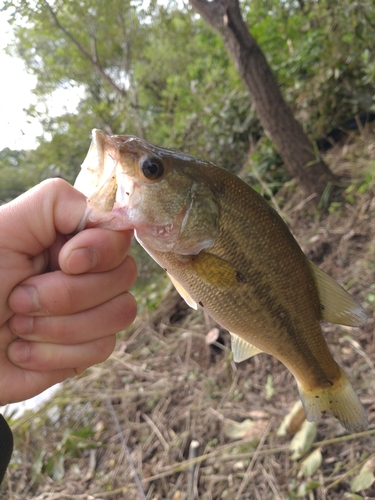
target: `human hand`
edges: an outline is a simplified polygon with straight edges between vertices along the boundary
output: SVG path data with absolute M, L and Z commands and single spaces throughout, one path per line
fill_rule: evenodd
M 128 254 L 132 237 L 132 231 L 113 231 L 97 228 L 88 229 L 73 236 L 69 236 L 77 227 L 85 211 L 86 205 L 85 197 L 60 178 L 45 181 L 13 201 L 0 207 L 0 405 L 30 398 L 56 383 L 82 372 L 90 365 L 104 361 L 115 348 L 115 333 L 125 328 L 135 319 L 136 305 L 134 298 L 127 291 L 135 281 L 137 271 L 134 260 Z

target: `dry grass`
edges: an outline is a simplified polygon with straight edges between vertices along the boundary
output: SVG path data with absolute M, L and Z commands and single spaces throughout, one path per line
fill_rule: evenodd
M 322 217 L 308 214 L 298 198 L 282 193 L 284 208 L 290 226 L 308 256 L 340 282 L 363 303 L 370 319 L 362 330 L 325 325 L 324 330 L 335 359 L 345 367 L 369 414 L 369 431 L 349 437 L 332 417 L 318 423 L 316 438 L 305 456 L 294 461 L 290 447 L 292 434 L 277 436 L 278 429 L 298 398 L 296 385 L 292 376 L 276 359 L 263 354 L 235 366 L 231 358 L 228 335 L 222 329 L 217 344 L 207 346 L 205 339 L 207 332 L 216 325 L 200 311 L 191 311 L 172 290 L 167 294 L 156 311 L 142 315 L 131 329 L 120 336 L 115 354 L 104 364 L 90 369 L 78 379 L 68 381 L 54 399 L 41 411 L 14 423 L 16 450 L 7 480 L 0 491 L 0 498 L 48 500 L 88 499 L 217 500 L 256 500 L 301 498 L 312 499 L 375 498 L 374 485 L 356 493 L 359 497 L 350 496 L 351 483 L 365 463 L 370 475 L 374 467 L 375 371 L 375 346 L 372 310 L 374 304 L 375 208 L 374 196 L 375 144 L 364 132 L 360 139 L 332 151 L 328 161 L 340 175 L 352 174 L 354 181 L 353 187 Z M 321 450 L 322 462 L 311 475 L 300 467 L 303 461 L 314 450 Z M 200 442 L 198 458 L 188 461 L 191 440 Z M 120 424 L 125 443 L 121 442 L 115 420 Z M 294 418 L 295 432 L 300 422 Z M 241 427 L 235 424 L 251 419 Z

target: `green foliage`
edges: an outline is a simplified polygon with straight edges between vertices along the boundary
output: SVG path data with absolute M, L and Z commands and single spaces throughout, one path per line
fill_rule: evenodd
M 299 485 L 297 495 L 298 498 L 306 498 L 306 495 L 310 492 L 311 492 L 320 486 L 320 485 L 319 481 L 310 481 L 306 482 L 303 482 Z
M 61 441 L 57 445 L 54 453 L 49 455 L 46 454 L 45 450 L 39 450 L 33 465 L 32 473 L 33 481 L 37 481 L 39 476 L 43 473 L 47 474 L 55 480 L 60 481 L 64 476 L 67 468 L 66 465 L 71 459 L 81 457 L 83 450 L 101 447 L 103 444 L 92 439 L 95 433 L 91 426 L 86 426 L 75 430 L 69 428 L 65 428 Z
M 240 167 L 248 150 L 250 135 L 260 136 L 261 130 L 250 104 L 249 97 L 218 36 L 186 8 L 171 2 L 165 7 L 151 2 L 147 8 L 141 3 L 114 0 L 110 3 L 85 0 L 79 4 L 66 0 L 53 3 L 53 14 L 44 1 L 31 2 L 16 0 L 6 2 L 17 38 L 16 44 L 9 50 L 23 58 L 28 68 L 39 79 L 35 90 L 40 104 L 29 109 L 29 113 L 41 120 L 46 133 L 35 155 L 47 170 L 50 164 L 61 170 L 65 177 L 72 179 L 77 173 L 90 130 L 95 127 L 114 133 L 125 133 L 145 136 L 152 142 L 172 146 L 209 159 L 233 169 Z M 56 117 L 49 111 L 51 94 L 58 88 L 68 88 L 80 94 L 81 100 L 76 113 Z
M 361 176 L 354 180 L 350 186 L 345 190 L 345 197 L 348 202 L 352 204 L 356 203 L 358 199 L 367 193 L 371 193 L 375 188 L 375 161 L 373 160 L 367 162 L 367 171 L 363 172 Z
M 5 148 L 0 153 L 0 204 L 4 203 L 21 194 L 39 181 L 39 173 L 34 169 L 30 167 L 30 153 L 28 152 L 11 150 L 9 148 Z
M 172 1 L 163 4 L 124 0 L 84 0 L 78 3 L 71 0 L 59 0 L 49 4 L 44 1 L 7 0 L 3 7 L 10 15 L 17 41 L 9 51 L 23 58 L 29 71 L 37 76 L 38 82 L 35 90 L 40 104 L 29 109 L 29 113 L 42 121 L 45 132 L 31 161 L 42 177 L 58 174 L 72 181 L 86 152 L 92 127 L 101 128 L 108 132 L 132 134 L 145 137 L 152 142 L 174 147 L 208 159 L 238 172 L 247 157 L 250 143 L 256 143 L 263 133 L 251 104 L 251 100 L 225 50 L 221 39 L 186 5 Z M 372 107 L 375 86 L 375 7 L 372 2 L 334 1 L 281 2 L 243 1 L 241 7 L 250 30 L 262 48 L 289 102 L 306 128 L 315 138 L 357 113 Z M 280 162 L 272 144 L 257 149 L 255 162 L 262 178 L 271 183 L 273 193 L 286 179 L 279 167 Z M 50 109 L 54 91 L 63 88 L 80 95 L 80 102 L 75 113 L 55 117 Z
M 369 110 L 374 104 L 373 99 L 375 87 L 375 5 L 372 1 L 354 2 L 350 0 L 325 0 L 317 2 L 313 1 L 301 2 L 255 2 L 247 3 L 246 15 L 251 31 L 262 48 L 282 87 L 287 100 L 294 109 L 297 116 L 313 136 L 318 137 L 344 122 L 356 113 Z
M 375 307 L 375 284 L 373 284 L 369 286 L 369 290 L 371 290 L 366 294 L 365 298 L 366 302 L 373 308 Z
M 145 310 L 151 311 L 157 308 L 161 300 L 171 288 L 171 283 L 166 274 L 158 264 L 152 259 L 149 256 L 139 244 L 135 241 L 131 249 L 131 254 L 137 262 L 138 272 L 138 277 L 136 282 L 132 289 L 132 292 L 137 300 L 138 306 L 138 310 L 140 313 Z

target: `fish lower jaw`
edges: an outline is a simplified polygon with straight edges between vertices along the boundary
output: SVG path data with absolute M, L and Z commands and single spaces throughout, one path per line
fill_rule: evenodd
M 149 225 L 135 224 L 136 236 L 144 248 L 161 252 L 174 252 L 178 246 L 178 237 L 179 231 L 173 224 L 159 225 Z
M 169 224 L 171 225 L 149 227 L 145 226 L 135 225 L 136 235 L 138 240 L 146 250 L 155 251 L 166 253 L 173 253 L 181 255 L 181 264 L 185 263 L 185 257 L 199 254 L 203 250 L 212 247 L 217 239 L 208 237 L 204 239 L 194 240 L 193 238 L 187 239 L 180 237 L 180 229 L 179 225 Z M 189 258 L 186 262 L 190 262 Z
M 87 228 L 99 227 L 118 231 L 123 230 L 134 229 L 134 225 L 132 224 L 125 218 L 115 210 L 108 212 L 104 212 L 96 210 L 93 207 L 87 206 L 84 214 L 78 226 L 76 231 L 79 232 Z

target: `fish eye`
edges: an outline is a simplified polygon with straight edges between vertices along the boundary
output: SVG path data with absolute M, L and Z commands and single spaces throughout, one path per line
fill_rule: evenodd
M 164 169 L 163 165 L 159 159 L 155 158 L 151 158 L 147 157 L 149 158 L 144 159 L 141 164 L 141 168 L 142 172 L 145 177 L 146 178 L 150 180 L 155 180 L 160 178 L 163 174 L 164 173 Z

